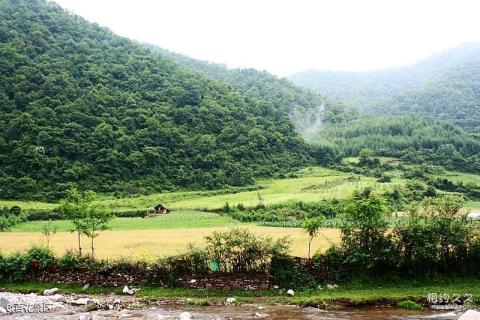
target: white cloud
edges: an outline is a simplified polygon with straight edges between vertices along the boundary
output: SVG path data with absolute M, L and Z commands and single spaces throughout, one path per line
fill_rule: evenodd
M 281 76 L 308 68 L 350 70 L 364 70 L 412 63 L 434 52 L 446 49 L 467 41 L 480 41 L 480 20 L 477 16 L 480 11 L 480 2 L 473 0 L 361 0 L 201 0 L 163 0 L 159 1 L 137 0 L 55 0 L 62 6 L 123 36 L 149 43 L 196 58 L 223 63 L 233 67 L 251 67 L 267 70 Z

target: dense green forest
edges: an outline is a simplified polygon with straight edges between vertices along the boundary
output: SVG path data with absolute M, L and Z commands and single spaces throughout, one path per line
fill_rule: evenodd
M 452 49 L 433 55 L 426 59 L 410 66 L 367 72 L 342 72 L 309 70 L 292 75 L 290 79 L 295 83 L 314 90 L 336 101 L 341 101 L 365 111 L 389 115 L 417 114 L 439 120 L 445 120 L 473 133 L 480 133 L 480 43 L 468 43 Z
M 271 101 L 246 95 L 222 83 L 178 64 L 163 54 L 155 53 L 141 45 L 117 36 L 107 30 L 68 13 L 53 3 L 40 0 L 24 1 L 0 0 L 0 198 L 31 198 L 58 199 L 71 184 L 101 192 L 146 192 L 184 188 L 216 188 L 249 184 L 255 177 L 264 176 L 312 163 L 309 148 L 296 133 L 286 112 L 278 108 Z
M 347 156 L 358 156 L 363 149 L 368 149 L 378 156 L 385 156 L 396 157 L 410 163 L 430 163 L 461 171 L 480 172 L 480 142 L 477 138 L 466 133 L 462 130 L 444 122 L 431 120 L 416 116 L 396 116 L 358 115 L 358 116 L 333 123 L 326 123 L 312 140 L 314 144 L 326 145 L 335 148 L 340 153 Z
M 300 109 L 311 109 L 319 106 L 325 103 L 324 99 L 308 90 L 295 85 L 290 81 L 284 78 L 279 78 L 267 72 L 253 69 L 231 69 L 221 64 L 211 63 L 195 59 L 150 45 L 146 45 L 155 52 L 160 52 L 169 56 L 178 63 L 195 70 L 201 72 L 214 79 L 224 82 L 234 89 L 239 91 L 251 98 L 258 99 L 271 103 L 275 107 L 289 112 Z
M 443 122 L 426 120 L 418 116 L 365 116 L 354 107 L 365 97 L 354 90 L 373 88 L 368 98 L 393 101 L 400 89 L 413 95 L 421 87 L 431 107 L 418 106 L 403 96 L 404 105 L 390 103 L 388 109 L 378 102 L 371 109 L 377 112 L 428 114 L 440 119 L 450 120 L 474 132 L 478 124 L 476 99 L 479 94 L 475 79 L 480 71 L 466 78 L 465 74 L 476 68 L 470 64 L 459 67 L 476 52 L 474 45 L 464 47 L 461 55 L 450 55 L 449 72 L 443 72 L 448 54 L 439 55 L 432 63 L 421 62 L 415 72 L 408 68 L 374 74 L 368 82 L 359 73 L 354 77 L 340 76 L 334 81 L 324 83 L 322 89 L 333 101 L 270 74 L 252 69 L 229 69 L 223 65 L 204 62 L 148 45 L 135 43 L 63 10 L 54 3 L 41 0 L 28 1 L 0 0 L 0 198 L 59 199 L 71 185 L 104 193 L 144 193 L 182 189 L 212 189 L 251 184 L 257 177 L 265 177 L 313 164 L 330 165 L 338 163 L 342 156 L 357 155 L 363 148 L 369 148 L 377 155 L 400 157 L 412 163 L 429 162 L 464 171 L 480 171 L 478 138 Z M 458 101 L 439 85 L 441 80 L 446 83 L 454 78 L 466 85 L 456 91 Z M 332 95 L 332 90 L 341 86 L 338 96 Z M 341 98 L 349 103 L 337 102 Z

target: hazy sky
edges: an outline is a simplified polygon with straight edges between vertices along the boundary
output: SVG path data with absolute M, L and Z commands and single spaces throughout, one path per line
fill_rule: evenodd
M 227 64 L 232 67 L 251 67 L 269 71 L 281 76 L 310 68 L 336 70 L 365 70 L 412 63 L 434 52 L 446 49 L 468 41 L 480 41 L 480 1 L 474 0 L 327 0 L 106 0 L 54 0 L 59 4 L 73 12 L 109 28 L 116 33 L 142 42 L 146 42 L 196 58 Z

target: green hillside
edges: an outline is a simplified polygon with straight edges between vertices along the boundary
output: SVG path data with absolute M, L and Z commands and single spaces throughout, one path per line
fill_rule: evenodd
M 279 78 L 265 71 L 260 71 L 253 69 L 242 69 L 228 68 L 224 65 L 215 63 L 211 63 L 195 59 L 150 45 L 146 45 L 155 52 L 163 53 L 169 56 L 178 63 L 202 73 L 212 78 L 226 83 L 232 88 L 241 92 L 250 98 L 257 99 L 270 103 L 275 107 L 282 110 L 291 111 L 299 109 L 309 109 L 318 107 L 326 102 L 319 95 L 295 85 L 290 81 L 284 78 Z
M 312 139 L 313 144 L 334 146 L 342 155 L 353 156 L 359 155 L 363 149 L 370 149 L 375 155 L 400 158 L 407 162 L 420 164 L 429 163 L 442 166 L 448 169 L 466 172 L 480 172 L 480 142 L 477 138 L 450 124 L 444 122 L 429 120 L 415 115 L 401 116 L 360 115 L 355 118 L 335 123 L 326 123 Z
M 308 148 L 296 134 L 287 114 L 270 101 L 242 93 L 221 82 L 178 64 L 164 54 L 157 53 L 66 12 L 55 4 L 41 0 L 24 1 L 0 0 L 0 198 L 56 199 L 63 196 L 64 190 L 72 185 L 104 192 L 136 193 L 178 189 L 220 188 L 229 185 L 236 186 L 252 183 L 254 178 L 267 176 L 312 162 Z

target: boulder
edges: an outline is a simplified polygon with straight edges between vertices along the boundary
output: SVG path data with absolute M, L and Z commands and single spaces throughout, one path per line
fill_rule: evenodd
M 59 291 L 59 289 L 57 288 L 52 288 L 50 289 L 45 289 L 43 293 L 43 295 L 53 295 L 58 293 Z
M 287 295 L 290 296 L 294 297 L 293 296 L 295 295 L 294 290 L 290 289 L 287 291 Z
M 234 305 L 236 302 L 236 298 L 232 297 L 228 297 L 230 298 L 227 298 L 225 304 L 228 305 Z
M 480 312 L 473 310 L 469 310 L 462 314 L 458 320 L 480 320 Z

